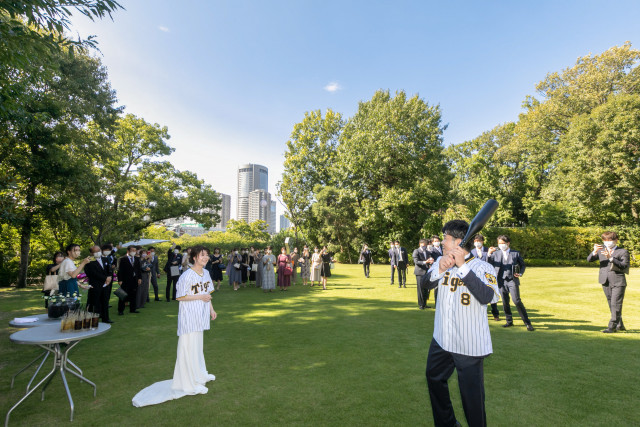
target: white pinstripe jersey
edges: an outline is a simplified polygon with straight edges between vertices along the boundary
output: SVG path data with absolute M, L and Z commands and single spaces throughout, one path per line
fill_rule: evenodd
M 210 303 L 199 300 L 193 300 L 189 301 L 179 301 L 178 325 L 177 334 L 178 336 L 192 332 L 201 331 L 210 329 L 210 311 L 209 307 Z M 206 294 L 214 288 L 208 270 L 203 269 L 203 277 L 191 269 L 187 269 L 180 277 L 176 285 L 176 297 L 179 298 L 187 295 Z
M 439 275 L 439 263 L 442 258 L 441 256 L 433 265 L 429 271 L 431 282 L 439 279 L 433 338 L 444 350 L 454 353 L 472 356 L 485 356 L 492 353 L 492 345 L 487 316 L 487 305 L 479 302 L 468 290 L 461 278 L 469 274 L 474 274 L 482 280 L 484 284 L 492 288 L 494 294 L 491 304 L 500 301 L 494 267 L 488 263 L 473 257 L 468 258 L 465 264 L 459 268 L 455 266 Z

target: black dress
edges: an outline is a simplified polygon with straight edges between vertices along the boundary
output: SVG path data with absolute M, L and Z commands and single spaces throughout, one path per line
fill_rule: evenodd
M 328 254 L 325 254 L 321 255 L 322 262 L 321 271 L 321 276 L 326 278 L 331 277 L 331 271 L 330 267 L 331 261 L 331 256 Z
M 212 281 L 221 281 L 223 280 L 223 276 L 222 271 L 220 268 L 221 263 L 215 263 L 215 261 L 221 261 L 222 257 L 222 255 L 211 255 L 210 260 L 210 268 L 209 270 Z

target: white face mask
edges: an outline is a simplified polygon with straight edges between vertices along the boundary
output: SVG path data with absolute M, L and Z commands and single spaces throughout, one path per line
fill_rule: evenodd
M 105 257 L 109 256 L 111 253 L 111 251 L 104 251 L 103 250 L 102 255 Z
M 129 256 L 134 257 L 135 257 L 136 253 L 137 252 L 131 252 L 130 251 Z
M 481 242 L 474 242 L 474 246 L 478 249 L 481 249 L 483 247 L 483 243 Z
M 433 246 L 437 248 L 438 247 L 440 246 L 440 242 L 438 241 L 434 241 L 433 244 Z
M 179 252 L 178 248 L 177 250 L 176 248 L 174 251 L 174 254 L 178 254 Z
M 100 252 L 96 252 L 92 254 L 94 255 L 93 256 L 96 258 L 100 258 L 102 253 Z
M 605 247 L 609 248 L 610 250 L 613 246 L 614 248 L 615 242 L 613 241 L 603 241 Z
M 150 252 L 149 256 L 152 257 L 155 255 L 155 252 Z
M 498 246 L 500 250 L 505 251 L 508 249 L 508 244 L 499 244 Z
M 238 251 L 235 251 L 235 254 L 238 254 Z

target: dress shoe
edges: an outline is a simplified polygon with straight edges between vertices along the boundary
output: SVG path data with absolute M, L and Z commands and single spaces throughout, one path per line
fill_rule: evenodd
M 601 331 L 603 333 L 614 333 L 617 331 L 614 329 L 607 328 Z
M 403 285 L 403 288 L 406 288 L 406 285 Z
M 526 327 L 528 331 L 534 331 L 534 329 L 532 325 L 531 324 L 527 324 Z
M 494 316 L 494 321 L 500 321 L 500 320 L 499 316 Z
M 513 323 L 512 322 L 508 322 L 506 323 L 502 326 L 506 328 L 508 327 L 512 327 L 513 325 Z
M 162 301 L 158 298 L 155 298 L 154 302 L 155 301 Z
M 615 329 L 619 332 L 622 331 L 626 331 L 626 329 L 623 325 L 622 327 L 618 327 Z
M 419 306 L 420 311 L 421 310 L 424 310 L 426 308 L 423 306 Z
M 402 285 L 399 285 L 399 288 L 402 288 Z

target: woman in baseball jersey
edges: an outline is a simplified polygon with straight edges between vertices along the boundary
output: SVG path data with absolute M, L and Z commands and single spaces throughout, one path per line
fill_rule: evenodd
M 182 274 L 177 284 L 177 299 L 180 303 L 178 317 L 178 338 L 177 358 L 175 366 L 173 379 L 155 383 L 139 392 L 132 400 L 134 406 L 139 407 L 156 404 L 188 395 L 208 393 L 206 382 L 215 380 L 215 376 L 208 373 L 205 363 L 203 351 L 203 330 L 210 330 L 210 320 L 215 320 L 217 316 L 211 304 L 211 294 L 214 290 L 213 284 L 208 271 L 204 268 L 209 260 L 209 250 L 201 246 L 192 247 L 189 256 L 192 267 Z

